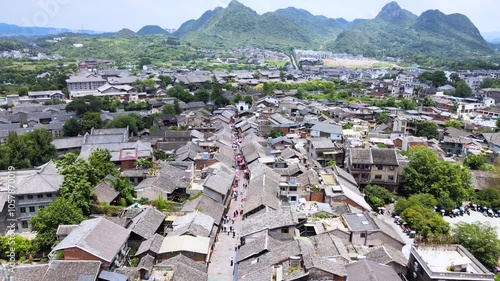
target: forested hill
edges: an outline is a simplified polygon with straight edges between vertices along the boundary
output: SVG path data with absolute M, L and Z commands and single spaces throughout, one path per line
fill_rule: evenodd
M 186 22 L 173 34 L 193 43 L 212 45 L 220 47 L 249 46 L 266 48 L 281 47 L 302 47 L 316 49 L 325 49 L 337 52 L 343 52 L 368 56 L 383 56 L 404 57 L 422 54 L 441 58 L 485 55 L 493 53 L 492 48 L 483 38 L 476 27 L 466 16 L 459 14 L 446 15 L 437 10 L 429 10 L 418 16 L 402 8 L 395 2 L 388 3 L 374 19 L 349 22 L 342 18 L 334 19 L 313 15 L 307 11 L 290 7 L 259 15 L 253 10 L 234 0 L 227 7 L 205 12 L 199 19 Z

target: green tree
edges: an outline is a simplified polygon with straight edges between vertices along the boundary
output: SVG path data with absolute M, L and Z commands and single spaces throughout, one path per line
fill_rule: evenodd
M 433 139 L 431 138 L 437 139 L 439 136 L 438 127 L 434 122 L 430 122 L 420 121 L 416 123 L 416 136 L 422 137 L 426 137 L 429 139 Z
M 336 161 L 334 160 L 330 160 L 327 162 L 327 166 L 331 167 L 336 165 Z
M 433 107 L 437 105 L 436 102 L 433 101 L 429 96 L 425 96 L 423 100 L 423 106 L 429 107 Z
M 449 80 L 451 81 L 453 85 L 456 85 L 459 81 L 463 81 L 462 80 L 460 77 L 457 73 L 452 73 L 450 76 Z
M 18 136 L 16 132 L 9 132 L 4 145 L 0 145 L 0 150 L 2 156 L 0 158 L 2 165 L 1 169 L 6 170 L 10 165 L 17 169 L 31 168 L 32 164 L 29 157 L 30 157 L 29 149 L 28 145 L 21 136 Z
M 419 205 L 426 207 L 424 208 L 433 209 L 436 205 L 437 207 L 437 201 L 433 195 L 429 194 L 422 193 L 420 194 L 416 194 L 411 196 L 407 198 L 401 198 L 396 201 L 394 210 L 396 214 L 401 214 L 408 208 Z
M 88 112 L 84 114 L 83 114 L 80 120 L 79 121 L 82 132 L 80 133 L 84 134 L 89 131 L 93 128 L 97 129 L 102 128 L 102 126 L 103 122 L 99 113 L 97 112 Z
M 88 162 L 93 169 L 95 175 L 88 178 L 92 180 L 90 184 L 95 185 L 101 180 L 108 175 L 117 175 L 118 173 L 114 165 L 111 161 L 111 154 L 109 150 L 100 148 L 98 148 L 93 151 L 88 158 Z
M 65 137 L 74 137 L 78 136 L 81 132 L 82 130 L 80 124 L 78 120 L 74 118 L 69 118 L 71 119 L 66 120 L 63 126 L 63 133 Z
M 445 122 L 444 126 L 447 127 L 451 127 L 459 129 L 463 128 L 462 127 L 460 122 L 455 120 L 449 120 Z
M 385 112 L 377 112 L 375 116 L 377 124 L 387 124 L 388 122 L 388 114 Z
M 377 185 L 369 185 L 364 188 L 364 192 L 369 202 L 374 208 L 386 206 L 384 205 L 391 203 L 394 197 L 394 194 L 389 191 L 385 188 Z
M 186 103 L 191 102 L 194 100 L 194 96 L 192 95 L 180 85 L 176 85 L 168 90 L 167 91 L 168 96 L 173 97 L 175 97 L 180 100 Z
M 348 129 L 352 129 L 353 127 L 352 123 L 349 122 L 345 123 L 342 127 L 342 129 L 346 130 Z
M 481 222 L 469 223 L 460 222 L 453 227 L 453 232 L 459 244 L 463 246 L 481 262 L 488 268 L 492 268 L 496 266 L 500 255 L 500 240 L 497 234 L 496 228 L 485 222 Z
M 245 103 L 249 105 L 250 106 L 252 106 L 253 102 L 254 101 L 252 96 L 247 94 L 244 98 Z
M 102 99 L 100 97 L 90 96 L 86 96 L 79 98 L 75 99 L 69 103 L 66 107 L 66 111 L 69 112 L 74 112 L 79 116 L 80 116 L 88 112 L 100 112 L 103 107 Z
M 470 97 L 472 93 L 472 90 L 465 81 L 458 81 L 460 82 L 456 83 L 455 90 L 453 95 L 459 97 L 464 97 L 462 98 Z
M 233 103 L 236 104 L 243 100 L 243 98 L 241 94 L 239 93 L 238 92 L 235 96 L 234 100 L 233 98 Z
M 404 221 L 407 222 L 409 227 L 414 230 L 423 237 L 424 241 L 426 241 L 436 236 L 447 235 L 449 234 L 450 228 L 449 224 L 437 213 L 432 211 L 433 210 L 422 205 L 416 205 L 408 208 L 401 213 L 401 216 Z
M 130 132 L 131 132 L 137 135 L 137 134 L 140 130 L 144 129 L 145 125 L 141 117 L 137 115 L 133 114 L 127 114 L 123 115 L 120 115 L 116 117 L 108 123 L 106 127 L 109 128 L 125 128 L 129 127 Z
M 443 71 L 437 71 L 433 72 L 426 72 L 422 73 L 419 77 L 419 81 L 424 83 L 425 82 L 429 82 L 435 87 L 439 87 L 445 85 L 448 81 L 448 79 Z
M 51 134 L 45 129 L 37 129 L 27 134 L 23 135 L 22 138 L 27 145 L 29 154 L 28 158 L 33 166 L 39 166 L 48 162 L 53 159 L 57 159 L 57 152 L 55 147 L 52 143 L 53 138 Z
M 161 81 L 161 87 L 165 88 L 169 86 L 170 85 L 172 85 L 173 81 L 171 77 L 168 75 L 162 76 L 164 75 L 160 75 L 159 78 Z
M 476 193 L 475 196 L 474 202 L 475 202 L 483 206 L 487 206 L 496 210 L 500 209 L 500 187 L 496 186 L 494 186 L 482 190 Z
M 56 241 L 56 236 L 57 228 L 61 225 L 80 224 L 85 218 L 80 209 L 71 202 L 61 197 L 59 197 L 45 208 L 38 210 L 38 214 L 30 220 L 32 230 L 37 232 L 35 242 L 39 247 L 42 250 L 46 251 L 51 249 Z
M 277 138 L 285 135 L 283 129 L 279 128 L 272 128 L 270 132 L 265 135 L 266 138 L 270 138 L 269 137 L 273 138 Z
M 210 99 L 210 93 L 208 90 L 204 89 L 199 89 L 201 90 L 197 90 L 194 94 L 194 101 L 201 101 L 207 103 Z
M 422 146 L 418 146 L 410 149 L 408 156 L 410 161 L 404 168 L 403 173 L 404 183 L 402 191 L 409 195 L 421 193 L 428 193 L 437 197 L 446 194 L 458 204 L 460 204 L 471 196 L 473 192 L 470 173 L 468 169 L 456 163 L 452 163 L 445 161 L 440 161 L 435 153 L 429 148 Z
M 477 154 L 468 153 L 465 158 L 464 161 L 464 165 L 468 167 L 472 170 L 481 170 L 486 165 L 486 161 L 484 156 L 481 154 Z
M 125 178 L 114 177 L 112 178 L 106 178 L 104 179 L 108 181 L 113 185 L 114 189 L 120 193 L 121 203 L 124 206 L 129 206 L 129 205 L 134 203 L 134 199 L 136 195 L 135 187 L 132 185 L 127 177 Z
M 285 82 L 286 81 L 285 77 L 285 73 L 282 71 L 281 70 L 279 76 L 280 74 L 280 81 Z
M 226 106 L 229 102 L 229 100 L 224 95 L 223 91 L 222 86 L 217 80 L 215 76 L 213 76 L 212 79 L 212 83 L 211 94 L 210 98 L 214 103 L 217 107 L 221 107 Z
M 173 105 L 169 104 L 165 104 L 162 109 L 162 113 L 165 114 L 174 114 L 175 116 L 176 112 L 175 107 Z
M 152 64 L 152 63 L 151 59 L 147 57 L 145 57 L 141 58 L 138 62 L 138 67 L 142 69 L 143 66 Z
M 449 195 L 445 193 L 443 194 L 437 198 L 437 205 L 438 209 L 448 211 L 448 212 L 456 208 L 457 206 L 457 204 L 448 196 Z

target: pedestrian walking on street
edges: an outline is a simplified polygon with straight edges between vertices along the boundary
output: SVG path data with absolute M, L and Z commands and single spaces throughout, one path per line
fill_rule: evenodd
M 234 259 L 232 256 L 231 259 L 230 263 L 231 267 L 232 267 L 234 263 Z
M 237 243 L 236 245 L 235 243 L 235 251 L 237 251 L 238 247 Z
M 243 210 L 240 210 L 240 214 L 242 217 L 243 213 Z
M 234 225 L 235 219 L 233 216 L 232 221 L 233 226 Z
M 235 238 L 235 231 L 233 229 L 233 238 Z

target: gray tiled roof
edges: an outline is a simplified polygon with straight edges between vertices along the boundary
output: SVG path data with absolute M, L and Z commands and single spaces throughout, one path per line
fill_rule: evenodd
M 110 262 L 112 261 L 125 243 L 129 237 L 130 231 L 104 218 L 97 218 L 84 221 L 56 246 L 52 249 L 55 251 L 72 248 L 78 248 L 105 261 Z M 103 239 L 103 237 L 112 237 L 112 239 Z
M 365 212 L 366 213 L 357 213 L 345 214 L 342 216 L 343 218 L 347 223 L 349 230 L 354 231 L 366 231 L 364 230 L 371 231 L 378 230 L 379 228 L 378 227 L 373 220 L 373 219 L 369 214 Z
M 351 160 L 353 164 L 371 164 L 373 163 L 372 156 L 370 149 L 350 149 L 349 151 Z
M 114 187 L 107 181 L 101 181 L 94 189 L 94 193 L 96 194 L 98 203 L 99 202 L 104 202 L 109 204 L 110 203 L 117 198 L 117 197 L 120 193 L 114 189 Z
M 322 138 L 309 138 L 308 140 L 314 148 L 319 149 L 327 149 L 336 148 L 335 144 L 330 140 L 331 139 L 320 137 Z
M 23 265 L 15 268 L 15 280 L 20 281 L 91 281 L 96 280 L 100 270 L 101 262 L 97 261 L 62 261 L 56 260 L 49 263 L 50 264 L 38 265 Z
M 407 266 L 407 260 L 402 252 L 390 246 L 386 245 L 381 245 L 383 246 L 375 247 L 371 248 L 369 252 L 365 255 L 367 259 L 379 263 L 388 265 L 390 262 L 394 262 L 402 266 Z
M 205 194 L 200 194 L 197 198 L 193 200 L 189 200 L 185 202 L 183 207 L 182 207 L 181 211 L 186 212 L 193 212 L 198 211 L 207 215 L 213 218 L 216 224 L 218 224 L 221 218 L 224 211 L 224 206 L 210 197 Z
M 277 247 L 283 243 L 277 240 L 266 234 L 254 240 L 240 247 L 239 262 L 261 254 L 270 250 L 271 249 Z
M 192 165 L 192 162 L 168 162 L 159 171 L 157 176 L 148 177 L 139 184 L 135 188 L 138 193 L 140 193 L 145 190 L 158 190 L 166 194 L 170 194 L 178 188 L 187 188 L 189 184 L 189 181 L 184 180 L 185 170 L 191 169 Z
M 270 210 L 252 216 L 246 219 L 242 222 L 242 226 L 241 235 L 246 236 L 263 230 L 270 229 L 270 230 L 287 226 L 293 226 L 297 224 L 298 220 L 294 212 L 291 208 L 281 210 L 277 211 Z
M 177 218 L 173 223 L 174 230 L 167 235 L 170 236 L 183 235 L 187 233 L 195 236 L 208 237 L 210 236 L 214 223 L 215 222 L 213 218 L 200 212 L 193 212 L 186 215 Z
M 337 276 L 343 276 L 341 277 L 347 276 L 347 272 L 345 266 L 342 264 L 331 261 L 325 258 L 322 258 L 318 256 L 314 255 L 306 255 L 302 258 L 304 258 L 304 266 L 309 270 L 313 268 L 314 268 L 333 274 Z
M 207 270 L 206 266 L 196 262 L 180 253 L 174 257 L 157 264 L 154 268 L 162 268 L 166 267 L 171 268 L 174 272 L 172 281 L 191 281 L 196 280 L 205 281 L 208 279 Z
M 350 281 L 401 281 L 401 278 L 397 274 L 392 267 L 385 265 L 380 264 L 369 260 L 363 260 L 352 263 L 345 266 L 347 271 L 348 277 Z
M 152 237 L 141 243 L 136 253 L 136 256 L 138 256 L 149 251 L 158 254 L 159 251 L 161 247 L 164 237 L 158 234 L 154 234 Z
M 315 253 L 320 257 L 342 257 L 349 261 L 350 258 L 347 249 L 344 245 L 341 239 L 329 232 L 309 237 L 309 239 L 314 248 Z
M 373 164 L 390 165 L 398 166 L 399 165 L 397 156 L 396 151 L 395 149 L 371 149 Z
M 127 228 L 134 233 L 144 238 L 144 239 L 148 239 L 152 237 L 156 232 L 159 228 L 163 222 L 166 216 L 160 211 L 152 207 L 146 207 L 136 217 L 132 218 L 132 222 Z
M 325 123 L 318 122 L 310 129 L 313 130 L 331 134 L 338 134 L 342 135 L 342 126 Z
M 67 149 L 80 148 L 83 144 L 83 136 L 79 136 L 81 137 L 62 138 L 53 140 L 52 143 L 58 150 L 61 149 Z
M 16 194 L 22 195 L 23 194 L 51 193 L 57 192 L 64 180 L 64 176 L 59 174 L 57 169 L 54 163 L 51 161 L 42 166 L 40 170 L 31 175 L 24 178 L 22 180 L 17 187 Z
M 281 201 L 277 195 L 279 191 L 279 182 L 274 182 L 271 178 L 264 174 L 258 177 L 251 179 L 248 185 L 247 200 L 245 204 L 244 211 L 248 213 L 262 206 L 265 206 L 270 208 L 276 210 L 280 209 L 281 205 Z

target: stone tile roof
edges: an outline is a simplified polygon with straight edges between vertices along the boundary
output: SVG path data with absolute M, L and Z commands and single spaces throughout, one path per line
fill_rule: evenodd
M 149 251 L 158 254 L 159 251 L 161 247 L 164 237 L 159 234 L 154 234 L 152 237 L 141 243 L 136 253 L 136 256 L 138 256 Z
M 311 242 L 311 243 L 314 248 L 315 254 L 321 257 L 341 257 L 349 261 L 349 255 L 347 249 L 344 245 L 341 239 L 329 232 L 326 232 L 321 234 L 309 237 L 308 238 Z
M 363 260 L 352 263 L 345 266 L 347 271 L 348 277 L 350 281 L 401 281 L 401 278 L 397 274 L 392 267 L 368 260 Z
M 378 263 L 387 265 L 392 262 L 394 262 L 404 267 L 406 266 L 408 261 L 405 257 L 402 252 L 392 247 L 387 245 L 376 247 L 371 248 L 369 252 L 365 255 L 367 259 Z
M 213 226 L 215 222 L 213 218 L 200 212 L 194 212 L 177 218 L 173 223 L 173 231 L 168 234 L 168 236 L 172 236 L 188 234 L 195 236 L 209 237 L 212 231 Z
M 69 281 L 96 280 L 100 270 L 101 262 L 97 261 L 63 261 L 56 260 L 49 263 L 50 264 L 38 265 L 23 265 L 15 268 L 15 280 L 20 281 Z
M 187 188 L 190 182 L 184 179 L 185 171 L 188 170 L 192 170 L 193 162 L 168 162 L 159 170 L 156 176 L 149 177 L 144 180 L 135 187 L 136 191 L 140 193 L 146 190 L 155 190 L 160 191 L 164 194 L 170 194 L 178 188 Z
M 288 226 L 293 226 L 298 223 L 298 219 L 294 212 L 290 207 L 286 209 L 276 211 L 270 210 L 257 214 L 255 214 L 248 218 L 242 221 L 242 225 L 241 236 L 245 236 L 268 229 L 274 229 L 283 227 Z
M 143 211 L 133 218 L 131 224 L 126 228 L 134 233 L 144 238 L 144 239 L 148 239 L 152 237 L 160 227 L 163 222 L 166 216 L 160 211 L 152 207 L 148 207 L 141 210 Z
M 257 256 L 266 252 L 273 248 L 277 247 L 283 243 L 273 238 L 267 234 L 265 234 L 254 240 L 240 247 L 239 261 L 246 260 L 254 256 Z
M 104 202 L 109 204 L 110 203 L 117 198 L 120 193 L 114 189 L 114 188 L 109 182 L 105 181 L 101 181 L 94 189 L 94 193 L 96 194 L 98 203 L 99 202 Z
M 84 221 L 59 243 L 52 249 L 55 251 L 72 248 L 79 248 L 84 251 L 105 261 L 110 262 L 112 261 L 125 243 L 129 237 L 130 231 L 104 218 L 97 218 Z M 106 239 L 103 237 L 108 237 L 111 239 Z
M 168 267 L 172 269 L 173 273 L 173 277 L 171 281 L 192 281 L 197 280 L 204 281 L 208 279 L 207 271 L 207 267 L 200 263 L 196 262 L 182 254 L 179 254 L 174 257 L 164 261 L 154 266 L 153 270 L 157 268 L 159 269 Z
M 207 215 L 213 218 L 215 223 L 217 224 L 220 222 L 222 215 L 224 211 L 224 206 L 220 203 L 205 194 L 202 194 L 193 200 L 189 200 L 185 202 L 181 210 L 183 212 L 193 212 L 198 211 Z
M 54 163 L 51 161 L 41 166 L 40 170 L 35 172 L 31 175 L 23 178 L 21 182 L 17 184 L 16 194 L 19 195 L 27 194 L 48 193 L 53 193 L 59 191 L 59 189 L 64 180 L 64 176 L 60 175 Z
M 248 185 L 247 196 L 247 200 L 245 204 L 244 211 L 248 213 L 262 206 L 264 206 L 276 210 L 280 209 L 281 205 L 281 201 L 278 196 L 279 190 L 279 182 L 274 181 L 269 177 L 264 174 L 256 178 L 251 179 Z

